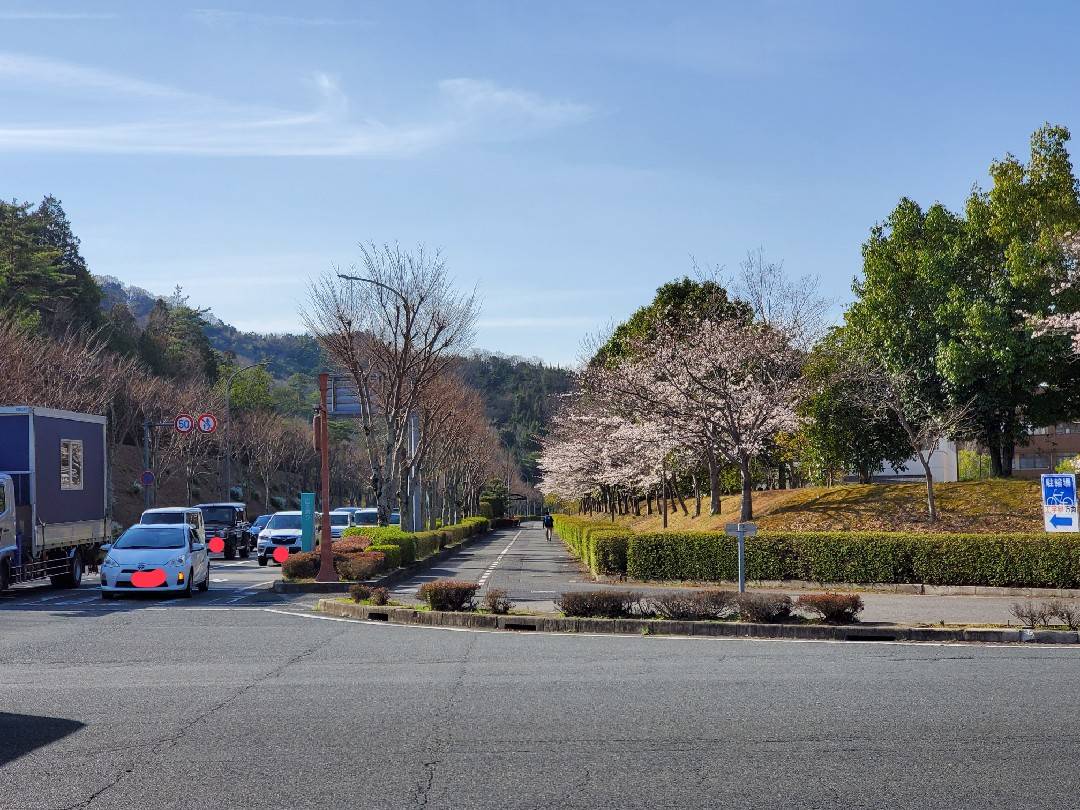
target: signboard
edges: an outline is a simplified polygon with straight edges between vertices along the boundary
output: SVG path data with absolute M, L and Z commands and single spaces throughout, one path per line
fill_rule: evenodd
M 1077 509 L 1076 476 L 1070 473 L 1041 474 L 1044 527 L 1046 532 L 1076 532 L 1080 531 Z
M 740 522 L 725 524 L 725 533 L 732 536 L 736 537 L 738 545 L 737 549 L 738 579 L 738 589 L 740 593 L 745 592 L 746 569 L 745 558 L 745 538 L 756 535 L 757 527 L 755 523 L 749 522 Z
M 181 413 L 174 419 L 174 426 L 177 432 L 184 434 L 190 433 L 195 428 L 195 421 L 191 415 L 185 413 Z
M 148 469 L 141 472 L 140 480 L 143 487 L 152 487 L 156 479 L 153 471 Z
M 209 413 L 204 413 L 198 417 L 197 427 L 200 432 L 206 434 L 213 433 L 217 426 L 217 420 L 215 416 Z
M 339 376 L 332 376 L 328 388 L 328 397 L 327 408 L 330 415 L 335 416 L 342 416 L 357 417 L 361 415 L 362 407 L 356 388 L 351 379 Z
M 301 494 L 301 528 L 302 532 L 301 539 L 302 550 L 306 552 L 314 550 L 314 523 L 315 501 L 315 493 L 306 492 Z

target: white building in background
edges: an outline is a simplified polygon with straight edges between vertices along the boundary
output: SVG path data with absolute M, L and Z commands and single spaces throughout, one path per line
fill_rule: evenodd
M 959 460 L 957 443 L 953 441 L 941 441 L 933 450 L 929 459 L 929 465 L 935 482 L 954 482 L 959 480 Z M 917 457 L 913 457 L 896 471 L 887 464 L 882 472 L 874 476 L 873 480 L 879 483 L 920 481 L 924 480 L 925 474 L 921 463 Z

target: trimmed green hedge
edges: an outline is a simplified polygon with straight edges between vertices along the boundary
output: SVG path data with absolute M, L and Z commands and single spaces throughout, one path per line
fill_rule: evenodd
M 962 534 L 883 532 L 763 532 L 746 541 L 747 577 L 753 580 L 799 580 L 856 583 L 900 583 L 1018 587 L 1080 587 L 1080 536 L 1068 534 Z M 575 517 L 556 516 L 556 529 L 571 551 L 595 573 L 623 575 L 639 580 L 667 580 L 730 581 L 737 578 L 737 545 L 735 539 L 719 532 L 633 532 L 628 529 Z
M 399 567 L 403 564 L 401 546 L 390 544 L 381 545 L 379 544 L 374 544 L 368 548 L 368 552 L 379 552 L 385 555 L 386 560 L 385 567 L 388 571 Z
M 442 548 L 459 543 L 467 537 L 488 531 L 490 527 L 490 521 L 482 517 L 464 518 L 460 523 L 430 531 L 411 533 L 405 532 L 397 526 L 364 526 L 347 528 L 343 533 L 343 538 L 366 536 L 372 540 L 371 550 L 385 551 L 388 546 L 398 549 L 397 555 L 388 555 L 388 567 L 392 568 L 409 564 L 432 555 Z

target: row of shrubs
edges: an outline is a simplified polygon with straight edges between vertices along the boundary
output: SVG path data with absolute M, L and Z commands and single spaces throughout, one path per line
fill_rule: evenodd
M 341 540 L 332 543 L 335 568 L 340 578 L 349 581 L 361 581 L 430 556 L 441 549 L 458 543 L 470 536 L 488 531 L 491 523 L 486 517 L 464 518 L 460 523 L 430 531 L 407 533 L 396 526 L 384 527 L 352 527 L 344 530 Z M 321 562 L 320 551 L 292 554 L 282 566 L 285 580 L 312 579 L 318 573 Z
M 739 593 L 735 591 L 714 589 L 667 593 L 645 596 L 635 591 L 607 589 L 563 593 L 555 603 L 567 616 L 607 618 L 657 618 L 687 621 L 716 620 L 739 620 L 758 623 L 782 622 L 792 619 L 798 611 L 810 618 L 834 624 L 848 624 L 856 622 L 865 605 L 857 594 L 826 593 L 800 595 L 796 601 L 784 594 L 760 593 Z
M 1040 601 L 1030 600 L 1013 603 L 1010 610 L 1012 615 L 1026 625 L 1033 628 L 1037 626 L 1048 627 L 1056 621 L 1071 630 L 1080 629 L 1080 607 L 1071 601 L 1060 599 L 1049 599 Z
M 762 532 L 746 542 L 747 579 L 753 580 L 798 580 L 858 583 L 911 583 L 1021 587 L 1080 588 L 1080 535 L 1016 533 L 970 534 L 895 532 Z M 737 540 L 721 532 L 641 532 L 573 516 L 555 516 L 556 530 L 572 552 L 596 574 L 618 575 L 641 580 L 733 581 L 737 576 Z

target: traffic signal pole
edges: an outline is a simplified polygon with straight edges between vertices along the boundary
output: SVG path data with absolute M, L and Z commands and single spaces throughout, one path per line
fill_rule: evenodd
M 328 436 L 328 385 L 329 375 L 321 372 L 319 376 L 320 400 L 320 408 L 316 427 L 321 460 L 321 502 L 320 569 L 316 578 L 316 582 L 338 582 L 339 578 L 334 567 L 329 513 L 330 509 L 330 478 Z

